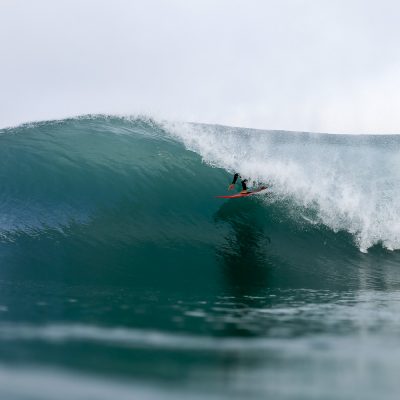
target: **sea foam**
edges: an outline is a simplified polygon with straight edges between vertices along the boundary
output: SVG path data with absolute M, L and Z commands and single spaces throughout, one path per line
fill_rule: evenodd
M 269 183 L 275 200 L 289 199 L 298 210 L 312 210 L 313 222 L 321 223 L 336 231 L 344 230 L 353 234 L 357 245 L 364 252 L 375 244 L 380 244 L 391 250 L 400 249 L 400 167 L 400 136 L 335 135 L 255 130 L 220 126 L 186 123 L 164 123 L 165 128 L 189 149 L 201 155 L 204 162 L 216 167 L 220 167 L 232 172 L 238 172 L 256 184 Z

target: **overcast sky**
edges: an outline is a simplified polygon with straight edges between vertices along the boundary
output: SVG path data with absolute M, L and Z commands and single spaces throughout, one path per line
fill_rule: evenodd
M 8 126 L 23 122 L 90 113 L 148 114 L 156 117 L 269 129 L 356 133 L 400 133 L 400 1 L 387 0 L 110 0 L 0 0 L 0 127 Z

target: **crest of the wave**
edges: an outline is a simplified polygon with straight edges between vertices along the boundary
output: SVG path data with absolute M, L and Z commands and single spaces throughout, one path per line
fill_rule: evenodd
M 239 172 L 251 181 L 267 183 L 271 185 L 273 194 L 278 201 L 289 200 L 296 209 L 294 214 L 299 215 L 303 210 L 313 215 L 312 222 L 324 224 L 336 231 L 344 230 L 353 234 L 356 243 L 363 252 L 377 243 L 390 250 L 400 249 L 400 147 L 400 136 L 396 135 L 385 136 L 361 135 L 336 135 L 299 132 L 267 131 L 211 125 L 187 123 L 164 123 L 165 128 L 184 143 L 187 148 L 200 154 L 205 162 L 211 165 Z

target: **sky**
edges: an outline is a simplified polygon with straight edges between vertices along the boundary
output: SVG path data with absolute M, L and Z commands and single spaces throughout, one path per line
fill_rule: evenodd
M 338 133 L 400 133 L 400 1 L 388 0 L 68 0 L 0 0 L 0 128 L 30 121 L 60 118 L 90 113 L 121 114 L 142 114 L 162 119 L 212 123 L 255 128 Z

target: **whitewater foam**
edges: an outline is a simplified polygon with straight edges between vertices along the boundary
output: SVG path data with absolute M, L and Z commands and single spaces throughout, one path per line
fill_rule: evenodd
M 315 216 L 314 222 L 322 223 L 335 231 L 345 230 L 354 235 L 355 242 L 362 252 L 378 243 L 390 250 L 400 249 L 400 206 L 397 200 L 400 196 L 400 138 L 396 136 L 365 136 L 314 134 L 277 131 L 266 131 L 187 123 L 163 123 L 163 125 L 174 137 L 183 142 L 186 148 L 200 154 L 205 162 L 211 166 L 223 168 L 231 172 L 239 172 L 255 184 L 268 183 L 273 187 L 273 192 L 279 200 L 288 199 L 293 202 L 293 208 L 312 210 Z

